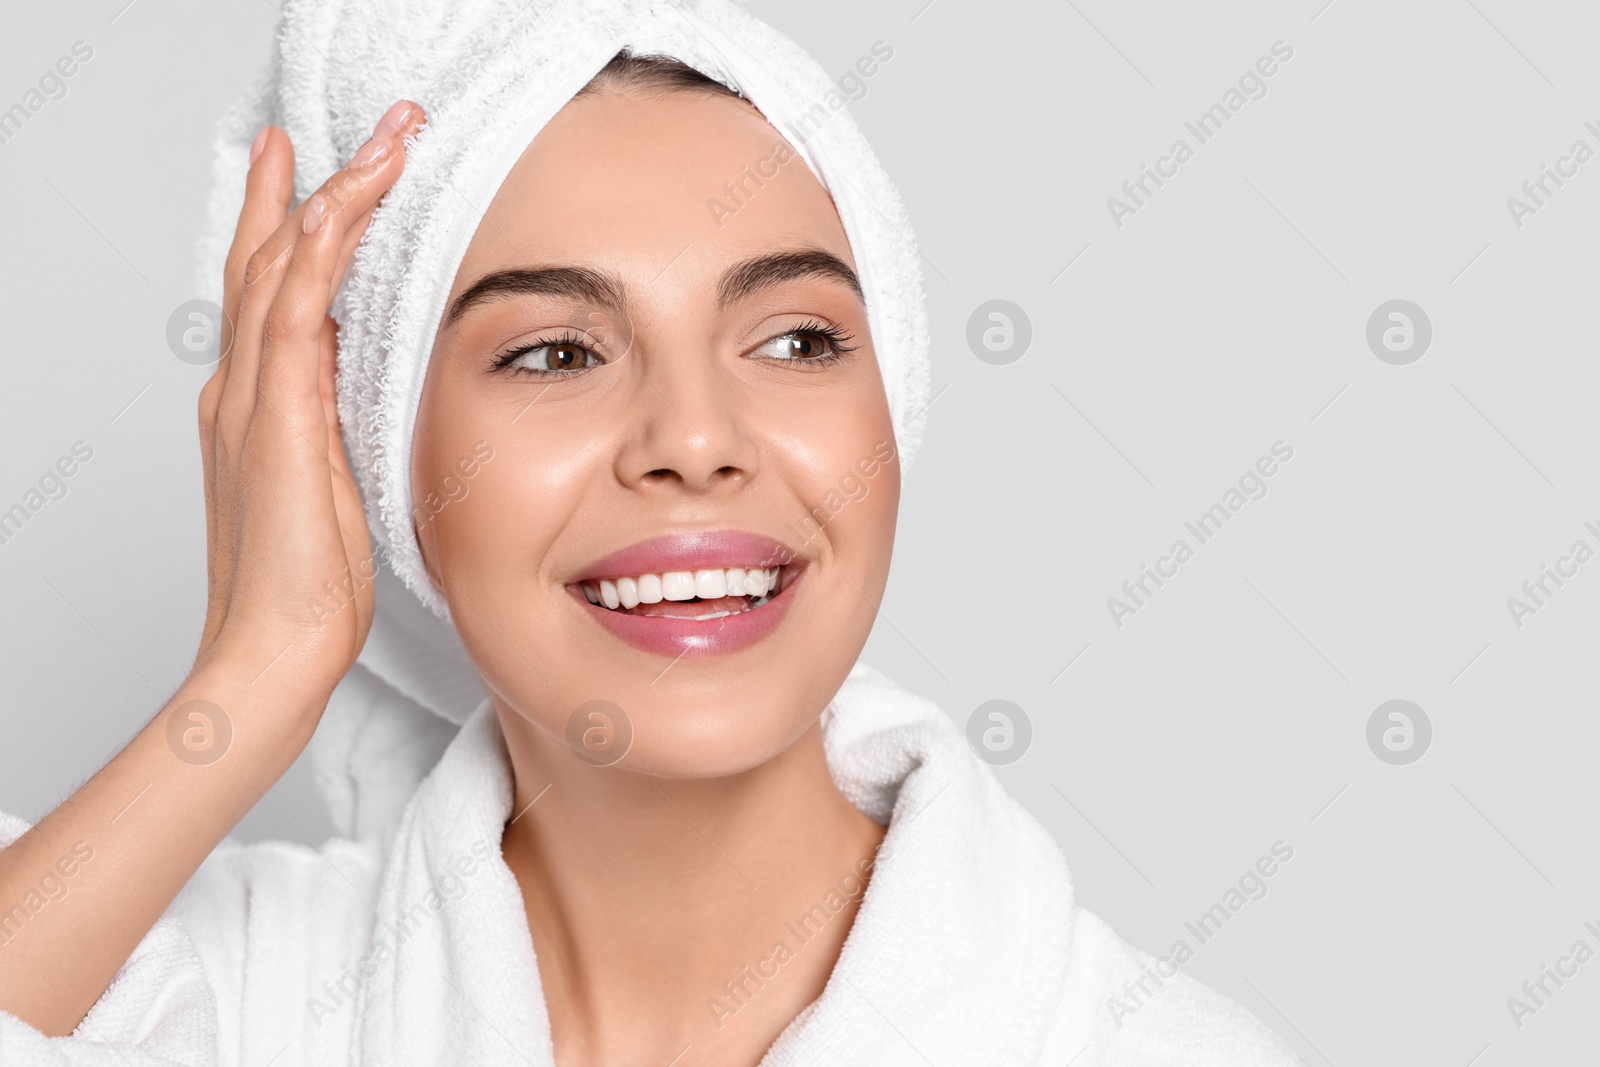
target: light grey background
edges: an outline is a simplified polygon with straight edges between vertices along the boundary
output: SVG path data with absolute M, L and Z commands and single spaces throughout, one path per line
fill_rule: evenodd
M 928 266 L 938 396 L 906 495 L 894 575 L 866 658 L 965 721 L 980 702 L 1014 700 L 1032 718 L 1032 749 L 997 774 L 1066 849 L 1081 900 L 1137 945 L 1161 953 L 1280 838 L 1295 854 L 1187 969 L 1247 1005 L 1315 1064 L 1544 1064 L 1593 1057 L 1600 961 L 1591 961 L 1518 1029 L 1505 1002 L 1597 923 L 1595 644 L 1600 561 L 1590 562 L 1518 629 L 1505 602 L 1600 520 L 1592 404 L 1599 381 L 1592 309 L 1600 160 L 1591 161 L 1517 228 L 1505 201 L 1581 138 L 1600 151 L 1600 77 L 1591 55 L 1600 17 L 1590 5 L 1474 0 L 1133 5 L 901 0 L 751 5 L 839 73 L 883 39 L 895 50 L 852 109 L 908 200 Z M 0 396 L 0 508 L 10 506 L 79 438 L 95 457 L 0 555 L 0 676 L 5 682 L 0 808 L 35 819 L 76 786 L 158 707 L 187 671 L 204 614 L 204 526 L 193 407 L 206 371 L 176 361 L 163 342 L 168 312 L 191 296 L 212 123 L 263 62 L 277 15 L 268 1 L 97 0 L 73 5 L 12 5 L 0 47 L 0 108 L 11 105 L 80 38 L 95 56 L 0 153 L 4 383 Z M 1105 601 L 1158 556 L 1280 438 L 1295 457 L 1133 617 L 1115 627 Z M 1368 715 L 1393 697 L 1424 707 L 1435 729 L 1430 752 L 1409 767 L 1383 763 L 1366 746 Z M 1415 301 L 1433 321 L 1432 348 L 1409 367 L 1380 362 L 1364 340 L 1369 314 L 1390 299 Z M 965 343 L 968 315 L 991 298 L 1016 302 L 1032 318 L 1032 348 L 1007 367 L 980 362 Z M 240 828 L 240 836 L 323 837 L 328 823 L 298 766 Z M 1184 129 L 1280 39 L 1295 53 L 1209 144 Z M 1197 152 L 1137 213 L 1116 227 L 1105 201 L 1182 136 Z

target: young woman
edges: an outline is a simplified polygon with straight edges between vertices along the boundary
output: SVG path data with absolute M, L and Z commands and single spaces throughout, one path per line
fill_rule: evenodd
M 270 124 L 255 137 L 225 273 L 226 352 L 199 398 L 208 526 L 209 609 L 194 669 L 149 727 L 37 826 L 0 822 L 0 952 L 0 1061 L 9 1063 L 1054 1064 L 1287 1064 L 1288 1048 L 1234 1004 L 1126 944 L 1075 903 L 1060 851 L 971 755 L 947 716 L 857 664 L 885 586 L 926 357 L 918 287 L 893 273 L 915 259 L 869 213 L 873 168 L 849 176 L 847 116 L 799 144 L 760 105 L 804 116 L 823 77 L 797 50 L 724 1 L 683 9 L 632 1 L 540 6 L 525 28 L 514 5 L 482 4 L 393 36 L 389 4 L 291 6 L 281 48 L 317 69 L 321 108 L 279 108 L 345 130 L 373 105 L 339 93 L 386 70 L 431 67 L 430 107 L 399 101 L 344 166 L 312 194 L 286 129 Z M 381 561 L 453 627 L 488 695 L 385 833 L 310 848 L 224 838 L 303 749 L 386 605 L 374 595 L 372 535 Z M 557 97 L 482 133 L 463 99 L 507 111 L 506 84 Z M 333 60 L 376 42 L 409 53 L 359 70 Z M 614 47 L 648 40 L 722 74 Z M 501 151 L 508 169 L 463 165 Z M 498 62 L 530 67 L 500 82 Z

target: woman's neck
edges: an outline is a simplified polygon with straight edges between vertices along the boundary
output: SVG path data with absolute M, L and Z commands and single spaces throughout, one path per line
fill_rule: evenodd
M 776 757 L 746 772 L 720 778 L 668 779 L 587 765 L 513 712 L 500 714 L 516 779 L 512 819 L 504 832 L 503 853 L 522 889 L 559 1065 L 569 1067 L 597 1064 L 668 1064 L 692 1045 L 692 1061 L 754 1065 L 793 1017 L 822 992 L 858 909 L 884 829 L 854 807 L 833 785 L 817 724 Z

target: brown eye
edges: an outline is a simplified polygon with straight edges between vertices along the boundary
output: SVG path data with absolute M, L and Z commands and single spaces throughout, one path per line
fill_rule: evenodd
M 580 368 L 585 365 L 587 352 L 575 344 L 556 344 L 546 346 L 545 368 L 549 370 L 567 370 Z
M 841 329 L 808 322 L 799 328 L 771 338 L 750 353 L 757 358 L 795 363 L 810 363 L 820 368 L 836 361 L 845 354 L 855 350 L 855 346 L 850 345 L 851 336 Z
M 553 379 L 572 375 L 579 371 L 604 365 L 605 361 L 579 339 L 538 341 L 516 348 L 494 359 L 494 369 L 540 378 Z
M 801 332 L 788 335 L 786 339 L 789 357 L 803 359 L 812 358 L 826 354 L 829 348 L 827 340 L 817 333 Z

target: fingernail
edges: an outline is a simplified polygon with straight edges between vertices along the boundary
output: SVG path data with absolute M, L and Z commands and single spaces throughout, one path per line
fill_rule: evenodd
M 379 121 L 376 128 L 378 134 L 393 137 L 398 136 L 409 118 L 415 106 L 408 101 L 399 101 L 390 108 Z
M 375 136 L 364 144 L 350 160 L 349 166 L 353 168 L 365 167 L 376 163 L 388 156 L 392 142 L 386 138 L 380 138 Z
M 319 195 L 315 195 L 307 202 L 303 220 L 303 232 L 308 235 L 313 234 L 321 225 L 328 213 L 327 202 Z
M 269 127 L 263 127 L 256 136 L 251 147 L 249 155 L 249 163 L 252 167 L 265 147 L 268 134 Z

